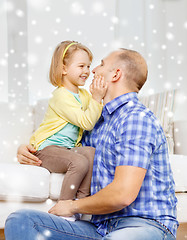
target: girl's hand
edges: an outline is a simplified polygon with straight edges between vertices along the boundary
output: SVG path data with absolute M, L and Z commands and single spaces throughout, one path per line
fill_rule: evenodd
M 90 86 L 90 91 L 92 95 L 92 98 L 100 103 L 101 103 L 101 102 L 105 95 L 107 90 L 107 85 L 104 80 L 104 77 L 100 76 L 96 76 L 93 80 Z
M 17 157 L 18 161 L 20 164 L 24 164 L 40 166 L 42 162 L 37 158 L 39 157 L 37 157 L 32 154 L 36 152 L 36 149 L 34 148 L 30 145 L 27 145 L 23 144 L 21 145 L 20 145 L 17 151 Z

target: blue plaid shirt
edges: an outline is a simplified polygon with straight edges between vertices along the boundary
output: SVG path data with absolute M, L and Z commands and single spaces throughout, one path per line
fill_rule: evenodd
M 132 92 L 120 96 L 105 105 L 101 117 L 91 132 L 86 132 L 82 141 L 83 145 L 94 146 L 96 149 L 94 161 L 93 172 L 91 187 L 91 193 L 92 195 L 105 187 L 113 181 L 116 167 L 124 165 L 140 167 L 147 170 L 144 180 L 136 200 L 128 206 L 121 210 L 110 214 L 100 215 L 93 215 L 91 220 L 98 228 L 98 232 L 104 236 L 107 232 L 107 224 L 109 219 L 130 216 L 137 216 L 156 220 L 168 228 L 175 237 L 178 224 L 176 217 L 176 206 L 177 200 L 175 195 L 173 175 L 171 169 L 169 161 L 167 144 L 165 135 L 159 122 L 150 110 L 140 103 L 136 93 Z

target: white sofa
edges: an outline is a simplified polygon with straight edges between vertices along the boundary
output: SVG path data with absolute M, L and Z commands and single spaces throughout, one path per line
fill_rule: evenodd
M 4 227 L 5 220 L 10 213 L 18 209 L 26 208 L 42 210 L 43 211 L 48 211 L 55 203 L 58 198 L 60 192 L 61 184 L 63 180 L 63 174 L 50 174 L 47 170 L 40 167 L 17 164 L 16 155 L 17 147 L 22 143 L 27 143 L 32 133 L 37 127 L 43 117 L 47 104 L 47 100 L 40 100 L 36 106 L 30 106 L 26 104 L 17 104 L 17 105 L 5 103 L 0 103 L 0 134 L 1 138 L 0 151 L 0 229 Z M 187 222 L 187 180 L 186 176 L 187 162 L 187 154 L 186 156 L 170 154 L 170 159 L 176 183 L 176 193 L 178 200 L 178 218 L 179 222 Z

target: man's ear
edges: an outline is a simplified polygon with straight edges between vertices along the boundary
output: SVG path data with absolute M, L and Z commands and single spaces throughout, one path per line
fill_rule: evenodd
M 62 67 L 62 75 L 66 75 L 67 73 L 67 66 L 63 64 Z
M 121 69 L 116 69 L 114 74 L 113 77 L 112 81 L 114 82 L 119 80 L 122 74 Z

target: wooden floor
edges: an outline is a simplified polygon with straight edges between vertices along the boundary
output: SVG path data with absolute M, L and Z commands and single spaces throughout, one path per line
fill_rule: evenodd
M 187 240 L 187 223 L 182 223 L 184 224 L 180 224 L 180 225 L 177 232 L 177 240 Z M 5 240 L 4 234 L 4 230 L 2 229 L 0 229 L 0 240 Z
M 4 230 L 2 229 L 0 229 L 0 240 L 5 240 L 4 234 Z
M 177 240 L 187 240 L 187 223 L 181 223 L 177 231 Z

